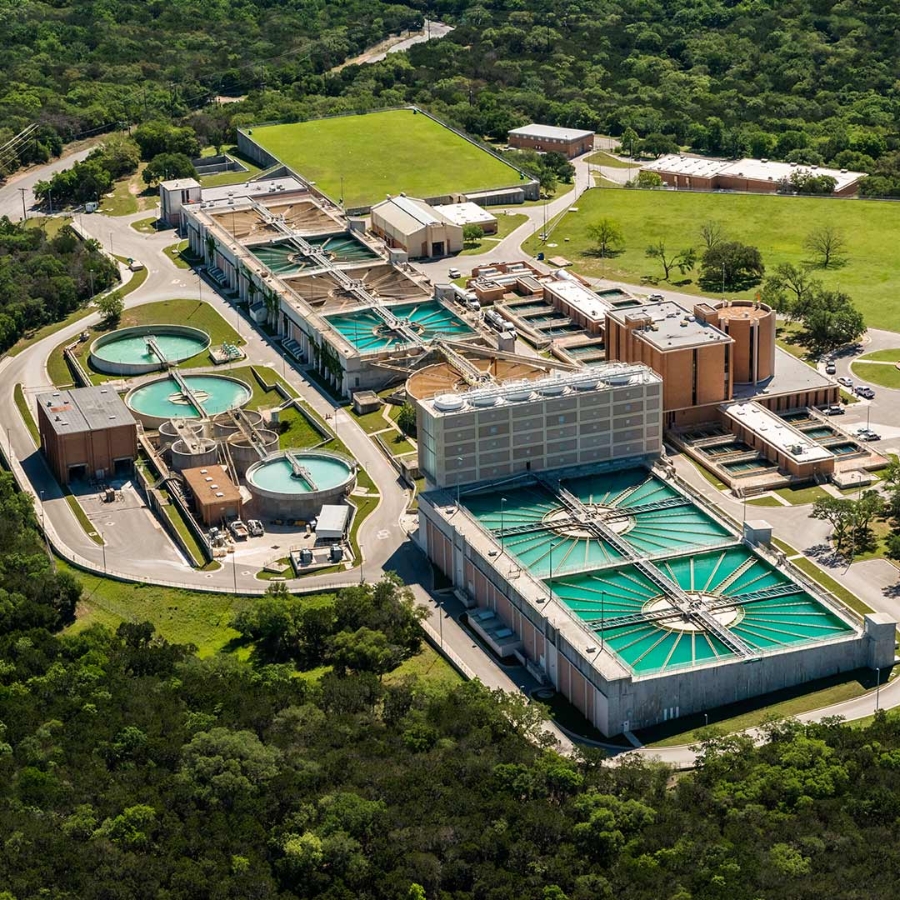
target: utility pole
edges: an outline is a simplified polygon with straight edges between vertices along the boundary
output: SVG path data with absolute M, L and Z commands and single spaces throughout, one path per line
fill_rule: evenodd
M 20 191 L 21 196 L 23 212 L 23 221 L 27 220 L 27 212 L 25 200 L 25 194 L 27 189 L 22 187 L 18 188 L 19 193 Z

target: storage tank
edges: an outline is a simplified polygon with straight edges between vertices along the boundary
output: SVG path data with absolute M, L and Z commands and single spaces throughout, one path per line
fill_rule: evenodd
M 159 428 L 159 448 L 162 453 L 168 451 L 175 442 L 185 437 L 197 438 L 203 436 L 203 429 L 200 423 L 193 421 L 178 419 L 163 422 Z
M 776 323 L 776 314 L 767 304 L 751 301 L 725 301 L 715 306 L 718 317 L 718 327 L 734 340 L 731 350 L 733 383 L 759 383 L 772 377 L 775 371 Z
M 267 429 L 256 429 L 254 436 L 259 438 L 258 442 L 250 439 L 242 433 L 234 434 L 227 438 L 228 449 L 238 477 L 243 477 L 247 470 L 255 463 L 278 450 L 279 442 L 279 436 L 274 432 Z
M 212 432 L 209 436 L 220 439 L 226 439 L 240 431 L 232 416 L 238 417 L 243 421 L 254 427 L 259 427 L 262 423 L 262 416 L 258 411 L 241 409 L 218 414 L 211 419 Z
M 171 468 L 176 471 L 180 471 L 190 468 L 215 465 L 218 461 L 218 443 L 210 438 L 200 438 L 186 439 L 182 438 L 172 444 L 170 452 L 171 458 Z

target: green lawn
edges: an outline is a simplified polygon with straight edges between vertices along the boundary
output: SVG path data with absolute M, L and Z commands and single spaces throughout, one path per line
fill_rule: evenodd
M 854 594 L 845 588 L 836 580 L 824 572 L 809 559 L 801 558 L 792 561 L 794 565 L 836 596 L 850 608 L 861 614 L 866 614 L 874 611 Z
M 900 370 L 893 365 L 882 363 L 862 363 L 858 362 L 851 365 L 851 371 L 858 379 L 887 388 L 900 389 Z
M 488 235 L 475 242 L 466 244 L 460 255 L 475 255 L 488 252 L 498 243 L 527 221 L 528 217 L 523 214 L 510 214 L 506 215 L 498 215 L 498 232 L 494 235 Z
M 66 630 L 77 633 L 92 625 L 101 624 L 113 630 L 122 622 L 151 622 L 162 636 L 171 642 L 196 644 L 201 656 L 210 655 L 224 648 L 238 633 L 229 626 L 233 618 L 250 600 L 244 597 L 227 594 L 208 594 L 140 584 L 124 583 L 76 570 L 58 559 L 57 568 L 72 572 L 83 585 L 83 594 L 77 610 L 77 620 Z
M 290 124 L 254 127 L 251 138 L 278 159 L 305 177 L 315 181 L 318 188 L 335 201 L 342 197 L 347 208 L 367 206 L 401 192 L 424 198 L 454 193 L 519 185 L 519 172 L 422 114 L 407 110 L 394 110 Z
M 251 399 L 247 405 L 247 409 L 270 408 L 280 406 L 284 401 L 282 395 L 273 388 L 269 391 L 265 390 L 253 373 L 256 371 L 267 384 L 279 383 L 286 389 L 289 396 L 296 397 L 296 391 L 289 385 L 271 368 L 263 366 L 251 366 L 247 365 L 222 370 L 222 374 L 237 378 L 247 383 L 251 388 L 253 392 Z
M 405 661 L 396 669 L 385 675 L 383 681 L 387 684 L 395 683 L 407 677 L 415 677 L 421 680 L 426 693 L 443 693 L 451 690 L 461 684 L 464 679 L 429 643 L 423 641 L 421 651 L 415 656 Z
M 783 196 L 595 189 L 579 197 L 578 213 L 564 213 L 551 239 L 562 247 L 565 237 L 570 239 L 564 252 L 579 272 L 601 276 L 638 284 L 644 276 L 661 280 L 661 266 L 645 257 L 646 246 L 661 239 L 671 247 L 702 247 L 699 229 L 704 222 L 714 219 L 722 224 L 729 238 L 758 246 L 768 270 L 781 262 L 801 263 L 809 257 L 802 245 L 807 234 L 825 219 L 839 226 L 847 242 L 847 266 L 816 273 L 828 287 L 844 290 L 854 298 L 870 326 L 893 329 L 900 315 L 900 296 L 895 287 L 900 277 L 900 256 L 894 251 L 900 240 L 900 204 L 875 201 L 845 201 Z M 605 216 L 619 223 L 624 237 L 625 251 L 613 259 L 601 260 L 591 256 L 587 227 Z M 683 276 L 677 273 L 672 277 L 682 291 L 701 293 L 696 272 Z M 754 298 L 756 287 L 743 292 L 729 292 L 729 297 Z M 536 236 L 525 244 L 530 253 L 542 249 Z
M 14 388 L 14 401 L 21 416 L 32 438 L 37 446 L 40 446 L 40 434 L 30 408 L 25 397 L 22 384 L 17 383 Z
M 92 541 L 99 545 L 105 543 L 102 537 L 88 517 L 80 503 L 77 499 L 68 489 L 64 488 L 66 501 L 83 530 Z
M 875 688 L 875 673 L 866 669 L 815 681 L 708 711 L 709 727 L 723 733 L 732 733 L 763 725 L 767 719 L 790 717 L 860 696 Z M 640 732 L 638 736 L 650 747 L 666 747 L 693 743 L 702 739 L 706 730 L 703 713 L 677 720 L 668 726 L 663 725 Z
M 197 300 L 187 299 L 177 299 L 145 304 L 129 308 L 124 311 L 117 328 L 151 324 L 183 324 L 203 330 L 210 335 L 211 345 L 216 347 L 226 341 L 241 347 L 245 342 L 211 305 Z M 98 324 L 86 329 L 90 335 L 88 340 L 78 344 L 75 353 L 90 375 L 93 383 L 99 384 L 119 376 L 110 376 L 96 371 L 90 366 L 89 357 L 90 346 L 94 339 L 109 332 Z M 47 362 L 48 372 L 54 384 L 60 386 L 72 382 L 71 374 L 62 354 L 63 348 L 73 340 L 69 339 L 58 345 L 50 354 Z M 179 364 L 179 368 L 196 368 L 213 364 L 206 350 Z M 282 380 L 272 372 L 264 377 Z M 146 277 L 146 268 L 135 275 Z M 247 380 L 257 384 L 251 375 Z M 250 375 L 249 366 L 246 373 Z
M 309 448 L 323 441 L 320 435 L 296 409 L 290 407 L 280 411 L 279 418 L 282 424 L 287 423 L 287 429 L 280 434 L 279 447 L 283 449 L 288 448 Z
M 615 157 L 604 151 L 597 151 L 586 158 L 585 162 L 589 163 L 596 166 L 624 169 L 640 169 L 642 163 L 629 160 L 622 160 Z
M 154 217 L 143 219 L 130 223 L 130 227 L 143 234 L 155 234 L 158 230 L 155 224 L 159 221 Z
M 123 298 L 136 290 L 145 282 L 149 274 L 149 270 L 145 268 L 134 273 L 125 286 L 119 289 L 118 293 Z
M 792 505 L 798 505 L 811 504 L 817 500 L 832 496 L 819 486 L 808 486 L 810 487 L 796 488 L 787 487 L 778 489 L 774 492 L 786 500 Z
M 900 362 L 900 348 L 875 351 L 865 354 L 859 358 L 862 361 Z
M 386 435 L 384 440 L 391 454 L 395 457 L 410 453 L 415 452 L 413 445 L 408 441 L 399 433 Z
M 784 505 L 774 497 L 770 496 L 765 496 L 761 497 L 753 498 L 747 501 L 748 505 L 751 505 L 761 507 L 781 507 Z
M 780 540 L 777 538 L 773 538 L 771 542 L 780 549 L 789 557 L 798 555 L 798 551 L 793 547 L 785 542 Z
M 372 434 L 393 427 L 384 417 L 382 409 L 362 415 L 357 415 L 351 412 L 354 417 L 355 422 L 368 434 Z
M 183 269 L 188 269 L 192 266 L 190 260 L 194 257 L 189 257 L 187 249 L 189 245 L 188 240 L 182 240 L 166 248 L 164 252 L 167 258 L 171 260 L 176 267 Z

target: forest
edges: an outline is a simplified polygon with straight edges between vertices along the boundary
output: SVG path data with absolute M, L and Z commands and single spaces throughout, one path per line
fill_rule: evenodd
M 205 140 L 239 125 L 274 120 L 296 121 L 329 114 L 416 102 L 478 136 L 502 140 L 509 128 L 531 121 L 590 128 L 615 135 L 637 134 L 648 153 L 679 146 L 725 156 L 752 155 L 874 171 L 871 193 L 891 193 L 900 188 L 897 121 L 900 60 L 895 52 L 900 12 L 886 0 L 852 4 L 830 0 L 585 0 L 437 0 L 406 5 L 360 0 L 278 3 L 255 0 L 174 3 L 131 0 L 18 0 L 0 3 L 0 43 L 7 77 L 0 86 L 0 143 L 28 124 L 41 126 L 25 155 L 40 158 L 56 153 L 64 140 L 157 118 L 191 121 Z M 424 16 L 443 19 L 457 27 L 450 35 L 373 65 L 333 68 L 386 35 L 421 26 Z M 210 101 L 220 96 L 245 99 L 222 106 Z
M 7 350 L 25 333 L 48 323 L 58 321 L 119 280 L 117 265 L 104 254 L 94 240 L 82 241 L 70 227 L 63 227 L 51 238 L 44 228 L 13 222 L 3 216 L 0 220 L 0 351 Z
M 879 713 L 867 729 L 850 728 L 835 720 L 805 727 L 791 721 L 770 722 L 763 746 L 708 730 L 695 772 L 676 775 L 660 764 L 632 759 L 611 767 L 597 749 L 560 757 L 542 731 L 542 710 L 517 696 L 492 693 L 476 682 L 438 689 L 414 676 L 387 684 L 380 676 L 392 664 L 381 655 L 346 655 L 346 636 L 363 623 L 405 652 L 415 639 L 405 589 L 394 579 L 344 590 L 318 630 L 301 601 L 277 593 L 241 626 L 261 644 L 247 663 L 227 651 L 201 660 L 190 646 L 171 645 L 139 621 L 69 633 L 82 589 L 74 576 L 57 571 L 44 550 L 31 502 L 0 472 L 0 885 L 1 900 L 187 900 L 328 898 L 332 900 L 621 900 L 895 898 L 900 814 L 900 718 Z M 342 658 L 331 671 L 314 679 L 296 677 L 296 653 L 309 654 L 318 632 Z

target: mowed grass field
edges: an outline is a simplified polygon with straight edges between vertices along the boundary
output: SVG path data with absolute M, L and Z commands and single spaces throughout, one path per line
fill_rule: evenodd
M 720 221 L 728 238 L 757 246 L 769 271 L 781 262 L 802 263 L 810 258 L 802 243 L 813 229 L 825 223 L 838 227 L 846 241 L 846 265 L 815 273 L 827 287 L 846 291 L 855 301 L 871 327 L 896 330 L 900 314 L 900 253 L 900 204 L 891 202 L 732 194 L 702 194 L 605 188 L 586 191 L 577 201 L 578 212 L 563 212 L 548 241 L 559 246 L 548 250 L 535 235 L 524 246 L 532 254 L 544 249 L 548 256 L 558 252 L 574 262 L 577 272 L 638 284 L 644 279 L 658 279 L 658 289 L 672 288 L 691 293 L 704 293 L 697 283 L 699 269 L 683 275 L 674 270 L 670 283 L 662 282 L 662 265 L 644 255 L 649 244 L 663 240 L 669 249 L 693 246 L 699 252 L 704 248 L 698 229 L 708 220 Z M 618 221 L 624 237 L 624 252 L 606 261 L 591 255 L 592 243 L 586 232 L 589 225 L 605 217 Z M 728 297 L 753 299 L 756 288 L 740 293 L 729 292 Z M 654 281 L 647 281 L 648 291 L 654 288 Z
M 519 184 L 519 172 L 422 114 L 406 110 L 395 110 L 291 124 L 254 127 L 250 137 L 279 160 L 306 178 L 315 181 L 318 188 L 335 201 L 340 200 L 342 176 L 344 205 L 349 208 L 367 206 L 401 192 L 417 197 L 434 197 L 449 193 L 502 187 Z

